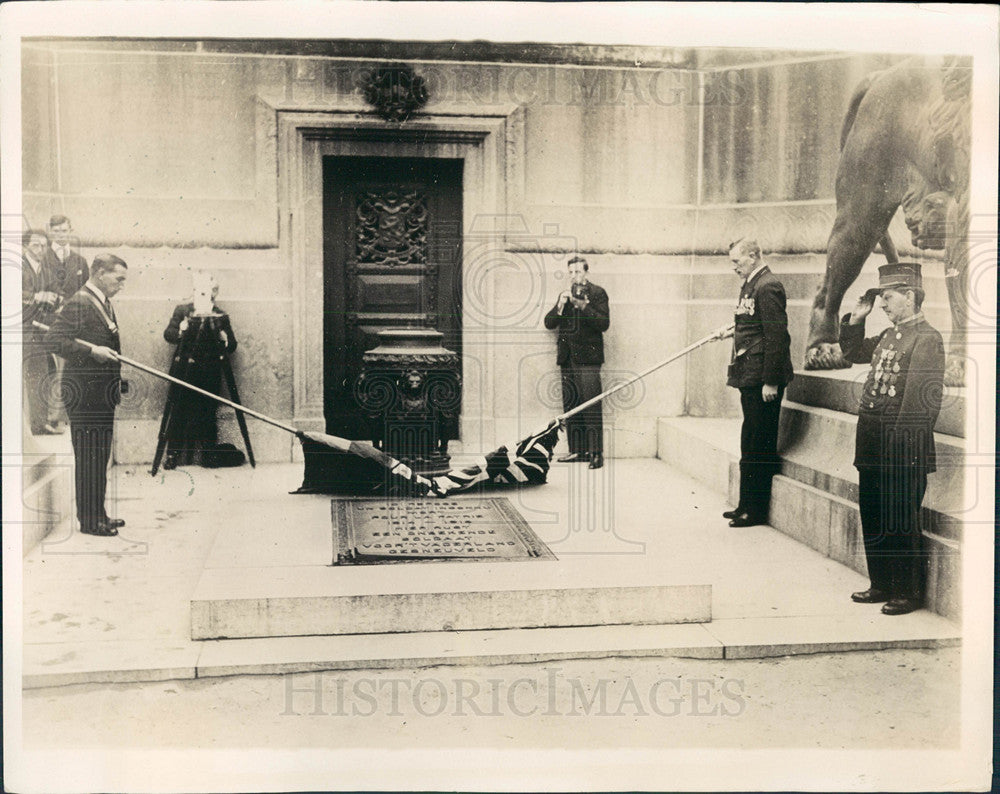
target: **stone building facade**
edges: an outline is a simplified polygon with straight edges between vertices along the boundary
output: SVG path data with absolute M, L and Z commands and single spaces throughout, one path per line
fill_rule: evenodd
M 823 274 L 824 249 L 834 215 L 833 188 L 841 121 L 852 89 L 863 76 L 896 60 L 885 56 L 716 50 L 358 41 L 37 40 L 23 42 L 23 203 L 26 224 L 41 225 L 55 212 L 71 217 L 85 257 L 110 249 L 130 263 L 130 281 L 117 302 L 126 355 L 167 369 L 171 352 L 161 335 L 174 305 L 188 299 L 191 269 L 214 271 L 241 347 L 232 361 L 246 405 L 304 429 L 323 430 L 337 390 L 330 382 L 337 334 L 361 333 L 397 314 L 429 328 L 451 323 L 448 341 L 462 349 L 461 449 L 480 450 L 529 431 L 560 411 L 554 336 L 542 327 L 542 316 L 564 287 L 567 253 L 582 252 L 611 299 L 611 326 L 606 338 L 605 382 L 629 376 L 730 320 L 737 286 L 725 253 L 729 240 L 755 234 L 788 286 L 794 361 L 802 362 L 809 304 Z M 716 344 L 654 375 L 605 406 L 611 456 L 655 456 L 657 416 L 736 416 L 736 394 L 723 385 L 728 348 Z M 341 190 L 345 179 L 362 189 L 390 190 L 397 210 L 415 184 L 445 213 L 443 242 L 387 277 L 359 272 L 350 252 L 343 258 Z M 149 462 L 166 392 L 163 382 L 137 374 L 120 414 L 116 461 Z M 384 120 L 363 94 L 375 71 L 386 63 L 409 66 L 423 81 L 427 101 L 404 121 Z M 288 461 L 299 447 L 293 436 L 256 422 L 250 426 L 258 461 Z M 946 329 L 946 310 L 931 298 L 928 312 Z M 236 436 L 230 411 L 222 410 L 224 435 Z

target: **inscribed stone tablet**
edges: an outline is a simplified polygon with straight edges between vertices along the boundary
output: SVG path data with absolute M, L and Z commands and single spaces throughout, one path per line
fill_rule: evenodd
M 333 499 L 332 504 L 334 551 L 333 564 L 350 564 L 429 561 L 480 561 L 553 559 L 554 555 L 536 535 L 517 510 L 503 497 L 440 500 L 424 499 Z

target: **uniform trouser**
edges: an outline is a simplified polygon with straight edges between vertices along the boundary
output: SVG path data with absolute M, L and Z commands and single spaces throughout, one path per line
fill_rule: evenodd
M 738 510 L 757 518 L 766 519 L 769 511 L 772 477 L 780 470 L 780 460 L 777 454 L 777 441 L 781 402 L 785 387 L 780 385 L 776 400 L 765 402 L 761 396 L 762 385 L 740 388 L 743 421 L 741 429 L 740 487 Z
M 570 453 L 592 453 L 603 454 L 603 433 L 602 406 L 600 401 L 566 420 L 567 439 Z M 563 410 L 568 411 L 601 393 L 600 365 L 566 365 L 561 367 Z
M 925 561 L 920 524 L 920 508 L 927 484 L 927 473 L 920 467 L 897 465 L 884 465 L 876 467 L 859 467 L 859 502 L 865 550 L 871 586 L 896 598 L 923 599 Z
M 75 462 L 75 486 L 77 514 L 81 527 L 92 528 L 106 518 L 105 503 L 107 483 L 107 469 L 111 454 L 114 417 L 114 412 L 97 412 L 82 414 L 70 411 L 70 430 Z
M 22 377 L 24 382 L 31 433 L 40 433 L 49 418 L 50 395 L 55 391 L 52 387 L 56 371 L 53 356 L 47 352 L 41 343 L 29 339 L 26 333 L 22 351 Z

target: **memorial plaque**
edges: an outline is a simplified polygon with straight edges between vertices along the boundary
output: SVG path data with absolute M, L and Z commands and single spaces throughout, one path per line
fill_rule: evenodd
M 517 510 L 504 497 L 444 499 L 334 499 L 331 504 L 333 525 L 334 565 L 446 561 L 485 561 L 555 559 L 552 553 L 533 531 Z

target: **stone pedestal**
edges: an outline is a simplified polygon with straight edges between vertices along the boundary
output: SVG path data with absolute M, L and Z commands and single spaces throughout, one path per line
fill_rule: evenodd
M 443 472 L 449 468 L 448 440 L 457 436 L 457 425 L 461 402 L 460 362 L 457 354 L 441 346 L 442 332 L 423 328 L 380 330 L 378 346 L 364 354 L 362 361 L 363 370 L 357 381 L 356 399 L 368 422 L 374 445 L 421 473 Z

